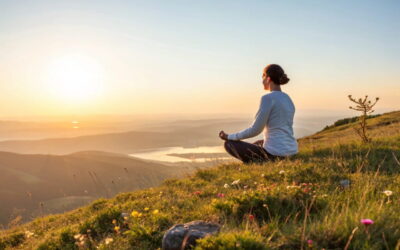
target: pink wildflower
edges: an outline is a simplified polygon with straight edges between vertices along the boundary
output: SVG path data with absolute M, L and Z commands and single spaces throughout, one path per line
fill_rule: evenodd
M 201 191 L 196 191 L 194 192 L 193 193 L 193 194 L 198 195 L 202 194 L 201 193 Z
M 222 193 L 218 193 L 217 196 L 219 198 L 223 198 L 226 196 Z
M 255 216 L 251 214 L 248 216 L 249 220 L 254 220 Z
M 366 226 L 372 225 L 374 222 L 373 220 L 369 219 L 361 219 L 361 221 L 360 222 Z
M 308 242 L 307 243 L 309 247 L 311 247 L 313 243 L 314 242 L 310 239 L 306 241 Z

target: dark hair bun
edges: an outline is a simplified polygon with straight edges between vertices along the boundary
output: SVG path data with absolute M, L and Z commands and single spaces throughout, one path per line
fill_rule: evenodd
M 287 83 L 291 80 L 286 76 L 288 75 L 284 74 L 280 77 L 279 81 L 279 85 L 280 84 L 282 85 Z
M 270 64 L 264 69 L 264 73 L 268 76 L 269 76 L 272 81 L 276 84 L 282 85 L 288 83 L 290 79 L 287 76 L 281 66 L 280 66 L 276 64 Z

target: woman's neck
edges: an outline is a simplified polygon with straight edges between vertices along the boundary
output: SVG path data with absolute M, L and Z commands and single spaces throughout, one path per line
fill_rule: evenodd
M 274 91 L 281 91 L 281 89 L 280 85 L 275 84 L 271 84 L 270 86 L 270 90 L 271 92 Z

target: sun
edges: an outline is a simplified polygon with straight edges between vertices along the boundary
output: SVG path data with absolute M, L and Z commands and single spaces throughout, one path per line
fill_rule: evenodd
M 66 55 L 58 58 L 49 64 L 47 72 L 47 81 L 48 87 L 54 98 L 61 99 L 68 102 L 80 103 L 91 100 L 100 94 L 103 88 L 103 71 L 101 66 L 95 59 L 82 55 Z

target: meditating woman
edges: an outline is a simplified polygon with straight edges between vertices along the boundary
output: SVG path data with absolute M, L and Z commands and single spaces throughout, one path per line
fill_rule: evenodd
M 246 163 L 280 159 L 296 154 L 298 151 L 298 146 L 293 134 L 293 119 L 295 111 L 295 107 L 290 97 L 281 90 L 281 85 L 288 83 L 289 79 L 282 68 L 276 64 L 270 64 L 263 70 L 262 81 L 265 90 L 269 90 L 271 92 L 262 96 L 259 108 L 254 121 L 250 127 L 239 132 L 227 135 L 223 130 L 219 134 L 220 138 L 225 140 L 224 146 L 227 152 L 234 157 Z M 241 140 L 256 136 L 262 132 L 264 129 L 264 140 L 257 141 L 253 143 L 248 143 Z

